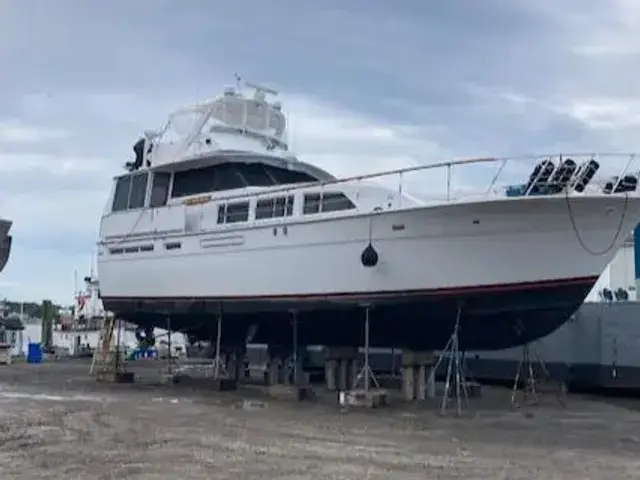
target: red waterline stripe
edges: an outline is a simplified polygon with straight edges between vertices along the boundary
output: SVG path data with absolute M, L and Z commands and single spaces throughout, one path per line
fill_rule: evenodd
M 393 296 L 448 296 L 464 294 L 485 293 L 499 293 L 513 291 L 550 289 L 556 287 L 590 285 L 597 281 L 598 276 L 587 276 L 562 279 L 477 286 L 453 287 L 430 289 L 394 291 L 345 292 L 291 295 L 284 294 L 280 295 L 246 296 L 206 297 L 175 297 L 171 296 L 159 297 L 117 297 L 101 296 L 103 301 L 140 302 L 197 301 L 271 301 L 330 299 L 383 298 Z

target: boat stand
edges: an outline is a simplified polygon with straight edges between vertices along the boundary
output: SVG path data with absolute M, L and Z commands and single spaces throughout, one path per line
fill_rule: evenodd
M 522 353 L 518 365 L 512 389 L 511 404 L 511 408 L 517 408 L 523 405 L 535 405 L 539 404 L 539 388 L 540 384 L 538 374 L 542 375 L 543 379 L 548 384 L 552 383 L 552 378 L 542 358 L 537 350 L 529 344 L 522 345 Z M 556 398 L 558 402 L 562 407 L 566 406 L 564 399 L 565 391 L 564 384 L 556 392 Z M 522 404 L 518 403 L 517 395 L 519 388 L 522 383 Z
M 171 316 L 168 312 L 166 321 L 167 339 L 167 357 L 166 374 L 168 378 L 173 378 L 176 373 L 176 369 L 173 367 L 176 366 L 178 365 L 174 365 L 174 360 L 172 350 L 173 347 L 172 342 L 172 333 Z
M 445 415 L 447 411 L 449 400 L 452 393 L 456 403 L 456 415 L 460 416 L 463 410 L 467 405 L 469 396 L 465 370 L 464 354 L 459 350 L 459 325 L 463 306 L 459 305 L 453 332 L 439 358 L 433 371 L 432 375 L 435 375 L 442 361 L 447 357 L 447 370 L 445 380 L 445 386 L 442 399 L 440 411 L 441 415 Z
M 363 365 L 354 379 L 351 390 L 347 392 L 341 392 L 340 397 L 340 404 L 343 406 L 364 406 L 372 408 L 381 406 L 387 403 L 387 394 L 386 390 L 380 388 L 380 385 L 370 365 L 370 312 L 373 307 L 369 304 L 363 305 L 365 311 L 364 334 Z
M 212 364 L 213 370 L 213 378 L 216 385 L 221 384 L 220 382 L 229 378 L 227 366 L 221 350 L 222 334 L 222 310 L 221 308 L 217 316 L 217 327 L 215 347 L 215 356 Z
M 288 389 L 280 389 L 278 395 L 293 395 L 297 401 L 307 400 L 313 398 L 313 393 L 310 382 L 305 374 L 303 364 L 304 356 L 301 352 L 301 348 L 299 334 L 299 322 L 298 313 L 295 309 L 290 311 L 291 318 L 292 336 L 291 353 L 287 359 L 284 375 L 285 385 L 290 384 Z

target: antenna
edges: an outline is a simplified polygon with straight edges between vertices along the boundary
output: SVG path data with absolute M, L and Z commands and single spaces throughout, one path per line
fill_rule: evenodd
M 256 90 L 256 93 L 263 92 L 261 93 L 270 94 L 277 97 L 278 93 L 276 90 L 263 86 L 249 82 L 245 82 L 245 86 L 248 88 L 252 88 L 252 89 Z

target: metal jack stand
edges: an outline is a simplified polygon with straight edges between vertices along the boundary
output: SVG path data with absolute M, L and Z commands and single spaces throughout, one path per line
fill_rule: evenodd
M 466 407 L 468 399 L 468 391 L 464 366 L 464 362 L 459 347 L 459 325 L 462 309 L 459 305 L 454 330 L 439 358 L 433 371 L 434 376 L 440 364 L 448 353 L 448 361 L 445 385 L 441 406 L 441 416 L 446 414 L 453 379 L 454 394 L 456 402 L 456 415 L 461 415 L 463 408 Z
M 172 348 L 171 321 L 171 317 L 169 313 L 167 316 L 167 351 L 168 349 L 167 356 L 167 374 L 172 377 L 173 374 L 173 361 Z
M 522 346 L 522 355 L 518 365 L 512 390 L 511 401 L 511 406 L 516 408 L 521 406 L 517 401 L 517 394 L 521 381 L 521 374 L 524 373 L 523 404 L 530 405 L 534 405 L 539 403 L 538 387 L 538 379 L 536 373 L 536 364 L 547 383 L 551 381 L 551 376 L 544 362 L 535 348 L 533 348 L 533 359 L 532 356 L 531 347 L 528 343 Z M 565 407 L 564 396 L 564 390 L 562 387 L 556 394 L 557 401 L 563 407 Z
M 116 342 L 114 361 L 114 380 L 119 383 L 133 383 L 134 377 L 133 373 L 126 370 L 126 364 L 124 358 L 124 354 L 122 346 L 122 321 L 118 317 L 117 321 Z
M 363 365 L 361 369 L 354 379 L 351 390 L 347 392 L 341 392 L 340 397 L 340 404 L 344 407 L 345 405 L 358 406 L 373 408 L 387 404 L 387 391 L 381 388 L 370 366 L 370 311 L 372 306 L 369 304 L 364 305 L 365 311 L 364 340 L 364 346 Z
M 222 356 L 221 348 L 222 334 L 222 311 L 221 307 L 217 317 L 217 329 L 215 349 L 215 355 L 213 363 L 213 373 L 214 381 L 229 377 L 226 364 Z
M 365 315 L 364 346 L 363 365 L 353 382 L 352 390 L 357 390 L 362 382 L 362 388 L 366 394 L 368 393 L 372 382 L 378 390 L 380 388 L 379 384 L 370 366 L 370 319 L 369 321 L 371 305 L 365 305 Z
M 166 363 L 160 369 L 161 378 L 166 382 L 170 382 L 177 383 L 180 370 L 179 365 L 174 363 L 173 352 L 172 333 L 171 316 L 169 312 L 167 312 L 166 322 L 167 352 Z M 159 360 L 161 357 L 159 354 L 158 356 Z

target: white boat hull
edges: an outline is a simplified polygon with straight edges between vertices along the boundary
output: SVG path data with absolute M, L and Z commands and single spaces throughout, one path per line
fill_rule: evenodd
M 104 218 L 103 231 L 134 232 L 119 247 L 153 244 L 153 251 L 109 255 L 110 245 L 104 245 L 99 256 L 100 288 L 105 307 L 132 321 L 160 324 L 168 312 L 172 314 L 172 324 L 203 331 L 214 329 L 214 318 L 220 306 L 235 319 L 240 337 L 251 324 L 258 324 L 259 340 L 289 339 L 287 312 L 295 308 L 301 317 L 302 332 L 310 343 L 362 344 L 362 329 L 351 311 L 364 302 L 377 307 L 372 314 L 372 345 L 440 349 L 451 333 L 458 309 L 461 304 L 461 346 L 471 349 L 505 348 L 549 334 L 573 313 L 640 218 L 640 198 L 619 195 L 597 196 L 539 196 L 442 205 L 328 219 L 285 218 L 261 226 L 257 224 L 207 232 L 205 206 L 174 208 L 155 216 L 152 209 L 142 215 L 133 211 Z M 374 268 L 363 267 L 360 256 L 370 239 L 380 258 Z M 157 230 L 169 227 L 177 233 L 158 238 Z M 165 250 L 166 243 L 180 243 L 180 249 Z M 191 221 L 192 234 L 184 235 L 184 226 Z M 199 224 L 193 229 L 193 212 L 198 212 Z

